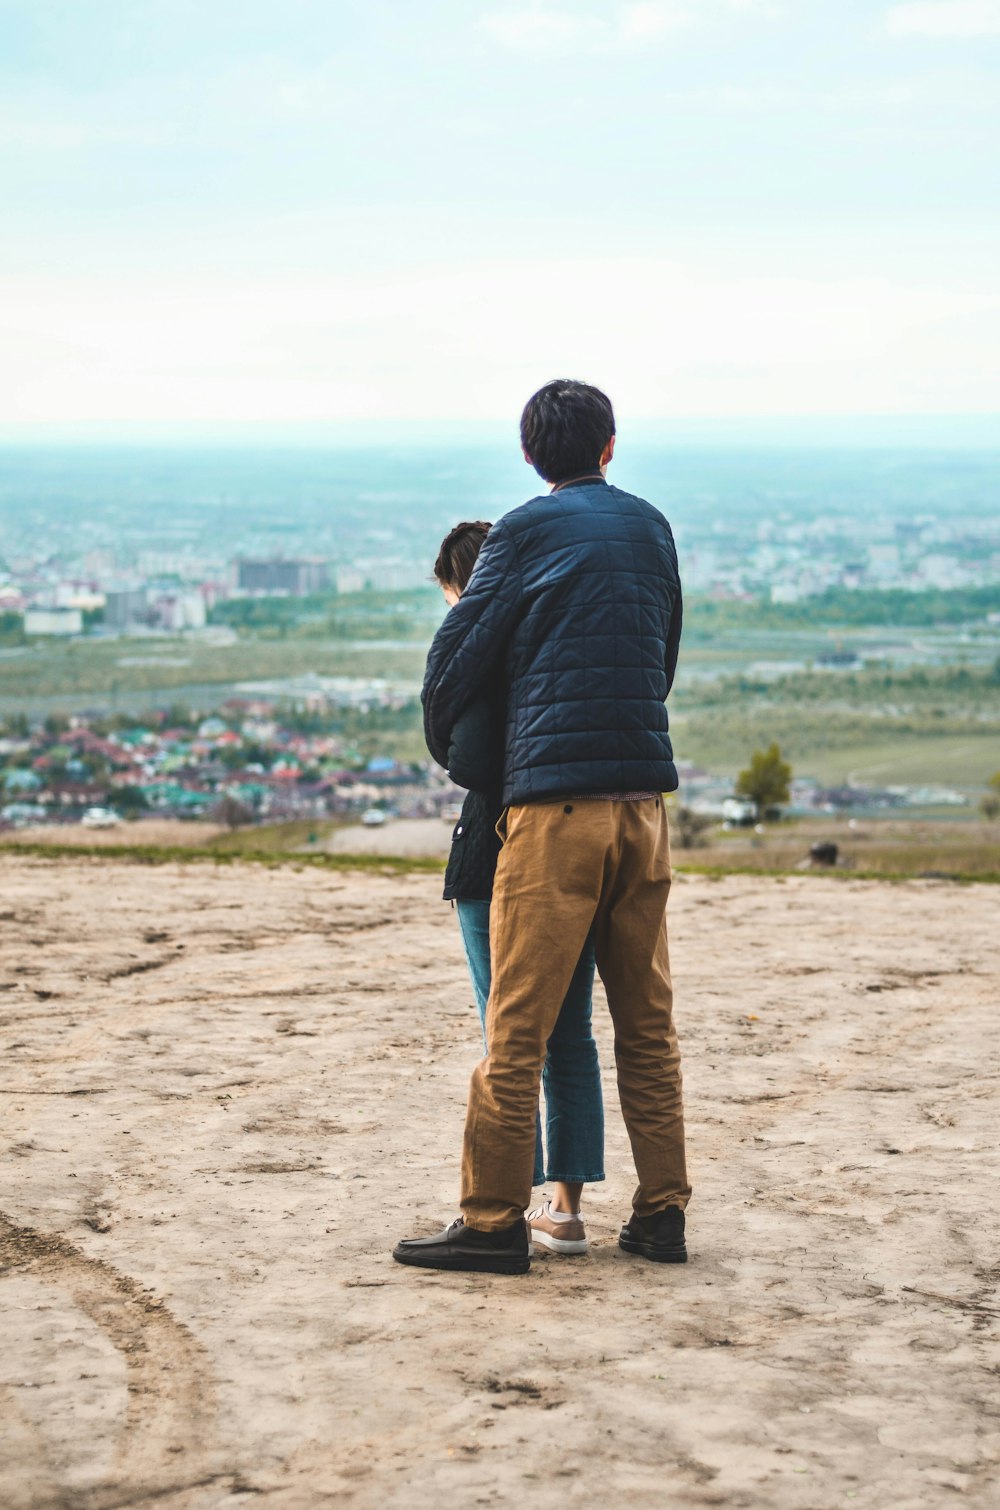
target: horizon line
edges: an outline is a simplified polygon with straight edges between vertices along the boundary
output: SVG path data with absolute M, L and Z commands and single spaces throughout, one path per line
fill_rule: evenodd
M 7 451 L 45 446 L 76 448 L 145 446 L 267 449 L 285 447 L 318 450 L 363 449 L 377 441 L 411 445 L 479 445 L 517 442 L 517 419 L 421 419 L 384 417 L 359 420 L 301 421 L 274 420 L 200 421 L 30 421 L 0 423 L 0 449 Z M 722 448 L 759 445 L 816 448 L 833 444 L 869 449 L 898 448 L 986 450 L 1000 449 L 1000 412 L 978 411 L 966 413 L 835 413 L 784 415 L 725 415 L 642 417 L 618 426 L 621 440 L 646 445 L 656 441 L 676 447 L 709 443 Z

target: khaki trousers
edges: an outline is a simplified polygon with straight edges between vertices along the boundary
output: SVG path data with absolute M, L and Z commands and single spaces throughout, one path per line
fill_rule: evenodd
M 685 1160 L 680 1058 L 673 1023 L 665 912 L 671 877 L 668 826 L 662 800 L 623 801 L 570 799 L 509 808 L 497 828 L 504 842 L 499 858 L 489 921 L 493 977 L 485 1021 L 489 1053 L 473 1072 L 469 1095 L 462 1168 L 462 1212 L 467 1225 L 481 1231 L 497 1230 L 519 1219 L 530 1202 L 539 1083 L 546 1047 L 589 930 L 594 926 L 596 959 L 613 1021 L 620 1100 L 639 1180 L 632 1205 L 639 1216 L 687 1203 L 690 1195 Z

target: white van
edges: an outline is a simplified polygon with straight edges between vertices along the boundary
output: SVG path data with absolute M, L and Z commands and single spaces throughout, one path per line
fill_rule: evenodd
M 112 810 L 104 807 L 95 806 L 87 809 L 84 813 L 81 822 L 83 827 L 95 829 L 108 829 L 119 825 L 121 820 L 118 814 Z

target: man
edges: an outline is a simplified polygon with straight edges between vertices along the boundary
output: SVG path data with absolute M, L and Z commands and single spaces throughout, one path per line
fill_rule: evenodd
M 524 1273 L 532 1250 L 523 1211 L 529 1205 L 540 1070 L 567 988 L 590 929 L 614 1025 L 619 1092 L 639 1181 L 619 1246 L 659 1262 L 685 1262 L 684 1209 L 688 1201 L 679 1056 L 674 1028 L 665 921 L 670 872 L 668 829 L 662 794 L 678 787 L 664 703 L 674 677 L 681 627 L 681 592 L 672 533 L 659 510 L 605 481 L 616 439 L 612 405 L 600 390 L 578 382 L 556 381 L 531 397 L 520 420 L 523 452 L 552 490 L 506 515 L 490 530 L 467 588 L 441 626 L 429 652 L 423 695 L 426 738 L 432 755 L 444 765 L 454 721 L 491 674 L 500 669 L 507 684 L 503 819 L 490 923 L 493 974 L 485 1027 L 490 1050 L 471 1078 L 463 1155 L 461 1217 L 432 1238 L 402 1240 L 392 1255 L 399 1262 L 438 1269 Z

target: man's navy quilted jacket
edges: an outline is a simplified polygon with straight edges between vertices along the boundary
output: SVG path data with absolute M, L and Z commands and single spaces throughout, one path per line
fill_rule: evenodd
M 506 515 L 491 528 L 465 593 L 444 620 L 430 648 L 422 697 L 427 744 L 436 761 L 445 765 L 455 720 L 495 670 L 505 675 L 507 686 L 503 802 L 518 804 L 576 794 L 675 790 L 678 784 L 664 703 L 674 677 L 681 626 L 682 602 L 675 547 L 668 522 L 654 506 L 599 479 L 590 479 L 533 499 Z

